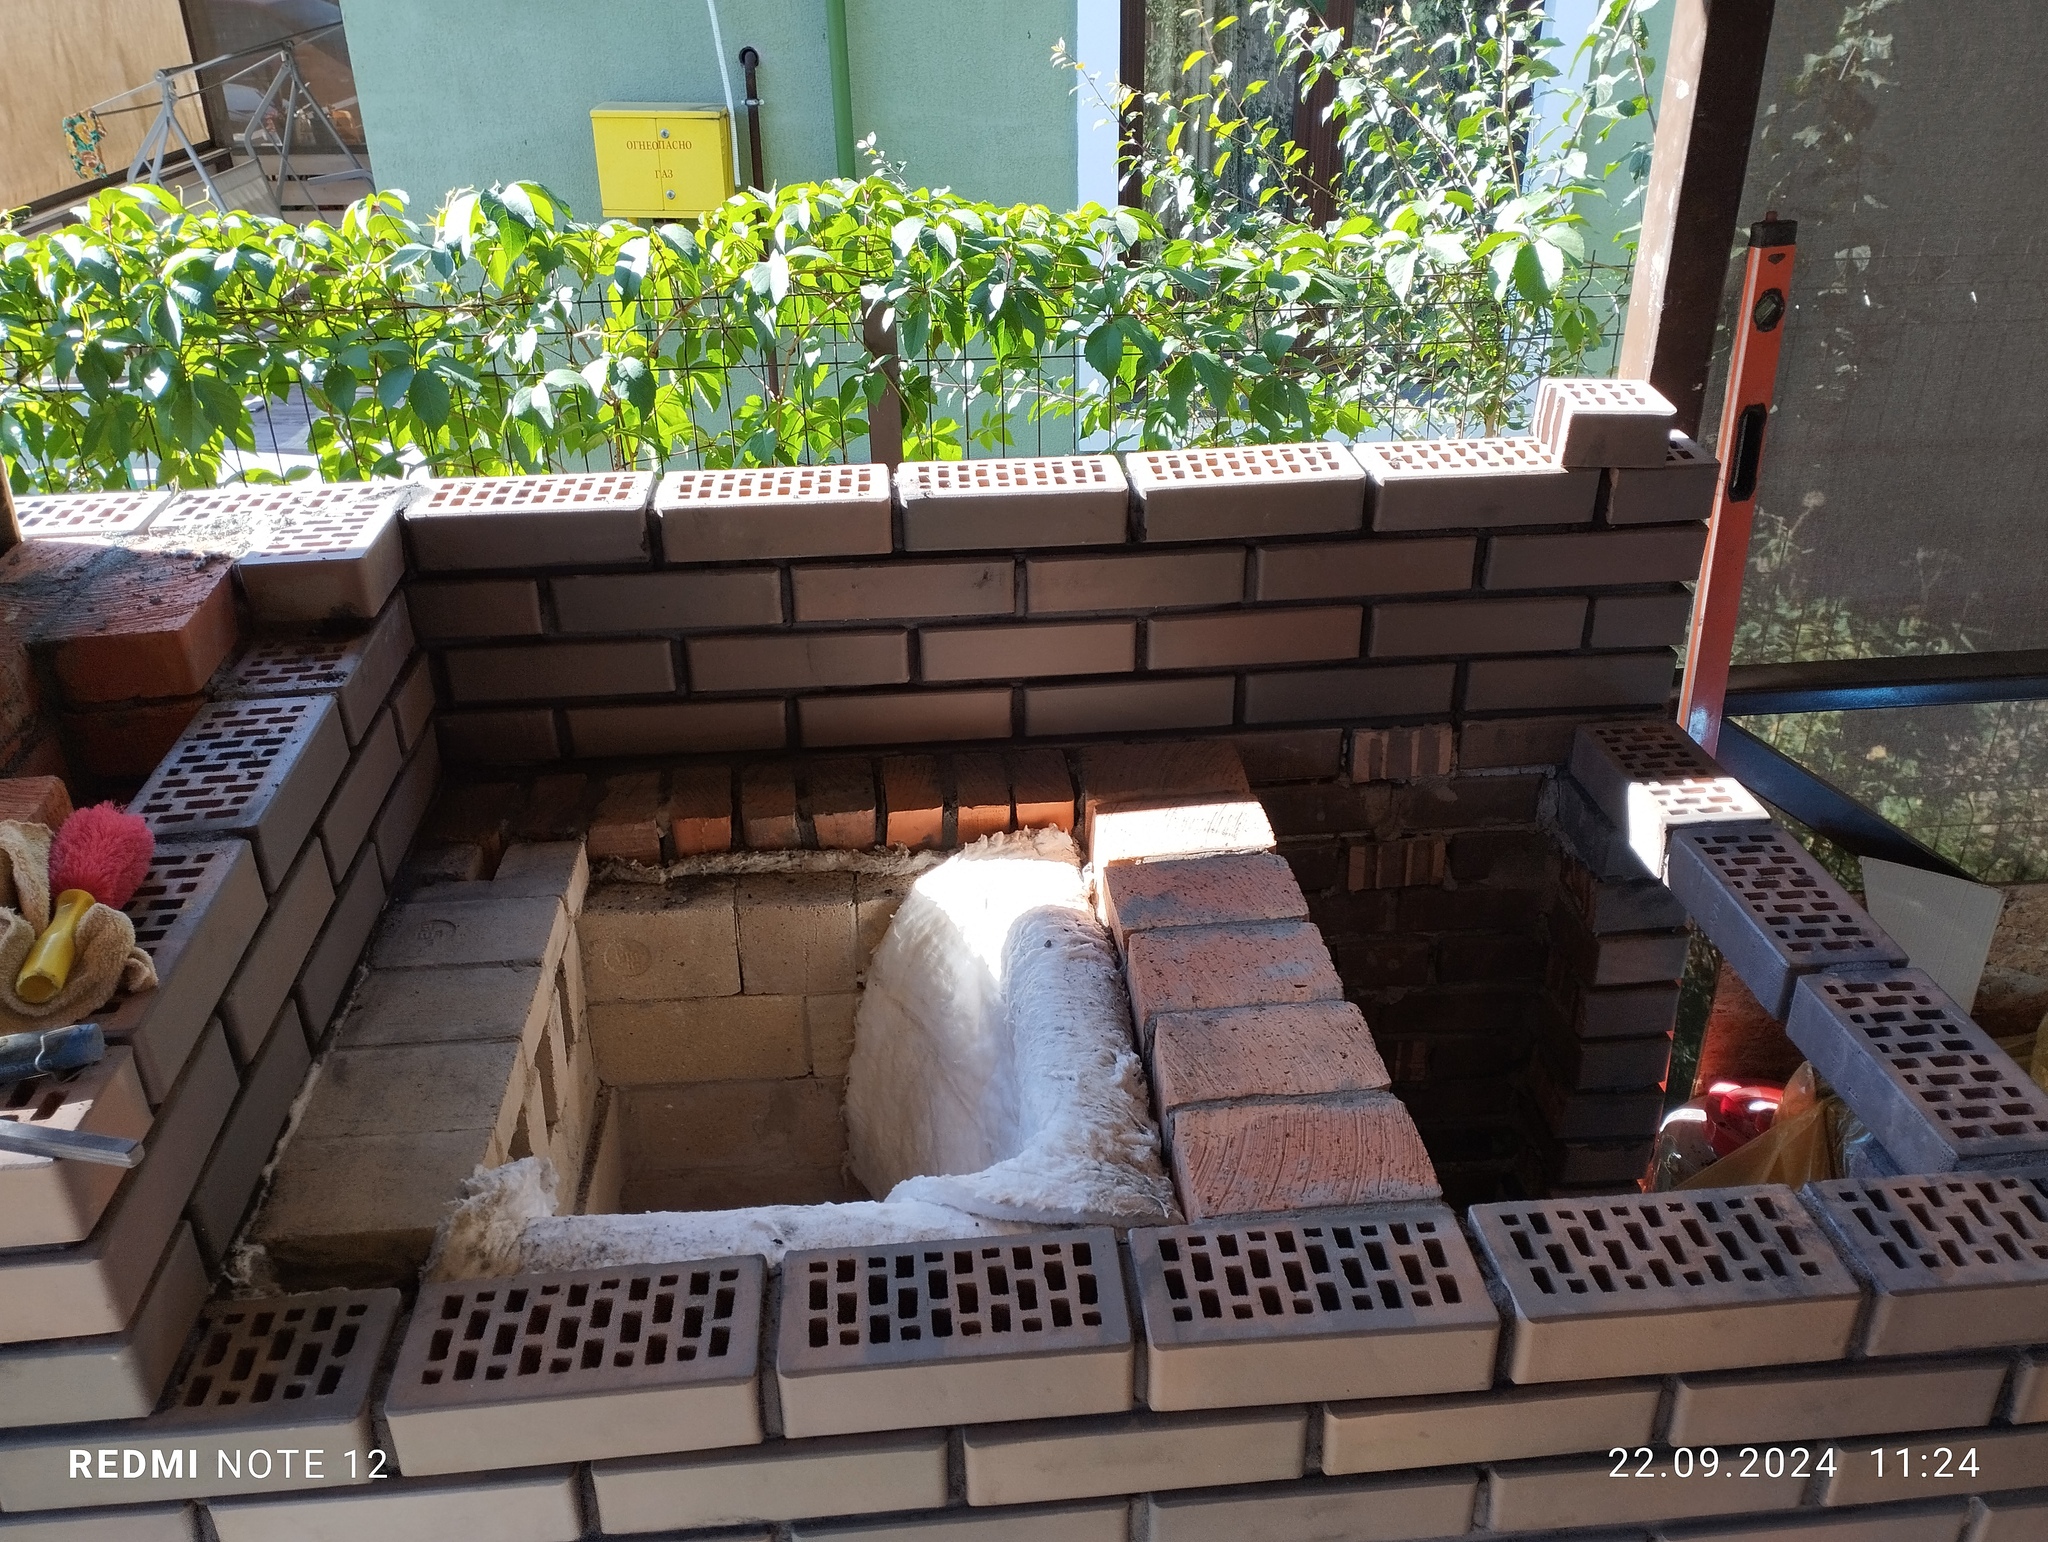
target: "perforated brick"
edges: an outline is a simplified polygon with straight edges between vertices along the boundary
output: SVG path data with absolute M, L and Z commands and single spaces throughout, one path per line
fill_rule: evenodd
M 159 978 L 158 989 L 120 998 L 98 1017 L 108 1042 L 129 1045 L 151 1104 L 164 1100 L 266 914 L 266 901 L 252 848 L 241 840 L 162 845 L 154 854 L 146 876 L 125 909 L 135 928 L 137 945 L 151 956 Z
M 867 463 L 792 467 L 669 472 L 654 494 L 654 507 L 661 524 L 664 556 L 668 563 L 883 553 L 891 551 L 891 497 L 887 466 Z
M 16 1126 L 144 1140 L 151 1118 L 129 1049 L 116 1045 L 97 1063 L 67 1072 L 0 1083 L 0 1129 Z M 122 1179 L 123 1168 L 0 1150 L 0 1249 L 60 1245 L 87 1237 Z
M 1624 1198 L 1500 1203 L 1472 1207 L 1468 1222 L 1514 1312 L 1507 1366 L 1512 1381 L 1529 1383 L 1829 1360 L 1846 1354 L 1861 1296 L 1855 1282 L 1789 1189 L 1777 1185 Z
M 1539 442 L 1527 437 L 1383 442 L 1355 445 L 1352 450 L 1371 480 L 1372 530 L 1390 531 L 1585 523 L 1592 520 L 1600 472 L 1596 469 L 1566 469 Z
M 1489 1386 L 1500 1325 L 1470 1250 L 1451 1211 L 1435 1204 L 1358 1209 L 1315 1219 L 1139 1229 L 1129 1236 L 1147 1345 L 1146 1402 L 1155 1409 L 1176 1410 L 1479 1390 Z
M 1670 830 L 1680 827 L 1769 822 L 1769 812 L 1738 781 L 1726 775 L 1677 725 L 1657 716 L 1579 725 L 1574 737 L 1570 773 L 1604 815 L 1622 833 L 1645 870 L 1661 878 L 1666 874 L 1666 843 Z
M 1944 1173 L 1958 1168 L 1993 1169 L 2048 1162 L 2048 1095 L 1923 970 L 1828 972 L 1800 979 L 1786 1024 L 1788 1034 L 1900 1166 L 1911 1173 Z
M 1722 829 L 1678 829 L 1670 836 L 1667 884 L 1763 1007 L 1782 1023 L 1790 1011 L 1795 982 L 1801 974 L 1859 966 L 1901 966 L 1907 956 L 1789 833 L 1774 825 Z
M 1133 1351 L 1113 1232 L 1092 1229 L 991 1239 L 794 1252 L 785 1257 L 776 1362 L 785 1433 L 791 1437 L 1118 1412 L 1131 1407 Z
M 15 516 L 24 540 L 107 540 L 141 533 L 175 495 L 171 490 L 146 491 L 103 491 L 15 499 Z
M 0 1445 L 0 1503 L 10 1509 L 64 1509 L 101 1503 L 104 1496 L 69 1475 L 69 1450 L 88 1441 L 141 1451 L 147 1464 L 142 1474 L 121 1484 L 121 1499 L 134 1502 L 338 1486 L 371 1481 L 367 1451 L 373 1446 L 369 1402 L 371 1382 L 400 1305 L 397 1291 L 335 1291 L 306 1295 L 211 1303 L 201 1314 L 193 1357 L 159 1413 L 132 1422 L 67 1431 L 42 1431 Z M 166 1472 L 172 1453 L 187 1453 L 175 1476 Z M 318 1451 L 320 1472 L 309 1476 L 306 1454 Z M 292 1447 L 299 1460 L 287 1465 L 278 1452 Z M 267 1458 L 256 1465 L 245 1459 L 254 1449 Z
M 397 513 L 416 490 L 410 483 L 372 482 L 303 486 L 241 486 L 184 494 L 153 521 L 148 532 L 150 545 L 222 544 L 242 552 L 236 569 L 252 611 L 260 621 L 315 621 L 376 617 L 404 574 L 404 556 Z
M 1126 470 L 1141 507 L 1146 542 L 1186 541 L 1360 530 L 1365 512 L 1365 478 L 1342 448 L 1325 442 L 1136 452 L 1125 457 Z
M 1555 453 L 1562 464 L 1571 467 L 1660 467 L 1664 462 L 1675 408 L 1644 381 L 1626 379 L 1574 378 L 1542 380 L 1538 385 L 1532 419 L 1532 433 Z
M 649 552 L 646 511 L 654 483 L 654 472 L 606 471 L 526 476 L 464 477 L 433 481 L 405 510 L 406 529 L 417 565 L 428 572 L 645 563 Z
M 211 704 L 202 710 L 128 806 L 147 820 L 159 841 L 172 842 L 239 836 L 251 842 L 266 891 L 274 891 L 282 881 L 347 763 L 347 746 L 338 710 L 329 696 L 303 696 Z
M 1803 1194 L 1873 1295 L 1862 1348 L 1871 1355 L 1907 1354 L 2048 1341 L 2048 1178 L 1953 1174 L 1944 1176 L 1834 1181 L 1808 1185 Z
M 228 671 L 211 694 L 228 699 L 329 694 L 335 697 L 350 745 L 361 742 L 414 650 L 414 637 L 404 602 L 391 603 L 369 630 L 348 638 L 296 637 L 258 639 Z
M 1114 455 L 1070 456 L 905 462 L 895 472 L 896 495 L 902 510 L 905 551 L 1032 548 L 1122 542 L 1126 533 L 1130 487 Z
M 1669 435 L 1663 463 L 1655 467 L 1609 468 L 1606 473 L 1606 521 L 1610 526 L 1701 521 L 1710 517 L 1720 476 L 1720 464 L 1706 449 L 1675 429 Z
M 403 1343 L 384 1406 L 400 1466 L 408 1475 L 446 1473 L 753 1444 L 763 1439 L 755 1384 L 766 1268 L 758 1256 L 458 1282 L 426 1286 Z

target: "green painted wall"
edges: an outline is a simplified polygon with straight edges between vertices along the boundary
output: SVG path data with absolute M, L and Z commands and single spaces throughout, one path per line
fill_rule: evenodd
M 369 151 L 381 186 L 406 188 L 418 214 L 432 210 L 452 189 L 526 177 L 553 187 L 584 218 L 600 214 L 588 110 L 605 100 L 719 104 L 724 100 L 703 0 L 610 0 L 574 5 L 555 0 L 342 0 Z M 1076 129 L 1069 77 L 1049 65 L 1053 41 L 1074 36 L 1076 0 L 850 0 L 848 8 L 856 138 L 877 131 L 887 158 L 904 163 L 910 180 L 1000 202 L 1035 201 L 1066 208 L 1075 201 Z M 736 55 L 748 43 L 760 50 L 764 153 L 770 180 L 787 182 L 830 177 L 835 167 L 823 0 L 720 0 L 719 15 L 736 99 L 745 93 Z

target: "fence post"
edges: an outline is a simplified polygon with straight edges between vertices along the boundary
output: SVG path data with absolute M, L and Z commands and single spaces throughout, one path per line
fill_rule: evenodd
M 903 461 L 903 424 L 896 328 L 891 318 L 892 308 L 880 300 L 865 306 L 862 321 L 863 342 L 871 356 L 880 361 L 886 384 L 879 398 L 871 402 L 868 412 L 870 460 L 894 468 Z

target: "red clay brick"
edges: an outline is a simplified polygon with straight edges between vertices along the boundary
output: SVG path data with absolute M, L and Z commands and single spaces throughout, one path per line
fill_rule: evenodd
M 1239 612 L 1155 619 L 1148 625 L 1147 660 L 1153 669 L 1211 668 L 1353 659 L 1358 657 L 1362 606 Z
M 1249 785 L 1238 751 L 1228 742 L 1210 739 L 1164 743 L 1093 745 L 1080 751 L 1084 837 L 1090 832 L 1095 811 L 1102 806 L 1160 806 L 1249 797 Z
M 1169 554 L 1137 554 L 1090 558 L 1050 558 L 1026 562 L 1027 611 L 1032 614 L 1163 609 L 1234 603 L 1244 598 L 1246 554 L 1240 547 Z
M 742 827 L 746 846 L 752 850 L 789 850 L 802 846 L 794 765 L 786 761 L 749 766 L 742 771 L 740 799 Z
M 586 837 L 588 855 L 592 861 L 615 857 L 656 866 L 662 861 L 660 818 L 662 803 L 659 773 L 637 773 L 609 778 Z
M 826 849 L 859 850 L 876 845 L 878 830 L 876 785 L 873 762 L 859 758 L 837 758 L 812 762 L 805 769 L 806 796 L 819 847 Z
M 1521 600 L 1457 600 L 1379 605 L 1374 608 L 1369 653 L 1374 658 L 1434 655 L 1561 651 L 1579 646 L 1589 602 L 1581 596 Z
M 1441 1189 L 1408 1110 L 1390 1094 L 1375 1092 L 1345 1103 L 1280 1102 L 1186 1109 L 1172 1116 L 1169 1135 L 1175 1180 L 1187 1220 L 1199 1221 L 1222 1216 L 1437 1197 Z
M 886 843 L 914 848 L 936 848 L 944 844 L 944 797 L 937 758 L 928 756 L 902 756 L 883 759 L 881 767 L 887 812 Z
M 1471 587 L 1476 538 L 1459 537 L 1442 539 L 1382 540 L 1258 548 L 1253 555 L 1253 597 L 1261 601 L 1351 598 L 1357 596 L 1461 590 Z
M 927 630 L 920 633 L 921 678 L 932 681 L 1015 679 L 1128 672 L 1136 667 L 1136 623 L 1131 621 L 1096 622 Z
M 1247 676 L 1245 694 L 1245 719 L 1248 723 L 1320 721 L 1449 713 L 1457 665 L 1445 663 L 1322 670 L 1303 670 Z
M 1554 717 L 1473 722 L 1465 724 L 1459 731 L 1459 763 L 1470 769 L 1495 769 L 1511 767 L 1561 765 L 1569 761 L 1579 719 Z
M 963 845 L 988 835 L 1011 829 L 1011 796 L 1008 770 L 1001 755 L 993 753 L 959 755 L 953 759 L 957 841 Z
M 529 580 L 486 580 L 469 582 L 415 582 L 407 586 L 406 595 L 410 618 L 418 640 L 429 643 L 457 640 L 540 635 L 543 630 L 537 585 Z
M 1071 832 L 1074 827 L 1075 800 L 1071 776 L 1063 753 L 1053 750 L 1015 750 L 1006 752 L 1017 828 L 1024 829 L 1050 826 Z
M 1273 849 L 1273 831 L 1263 805 L 1252 798 L 1180 803 L 1169 806 L 1104 807 L 1096 811 L 1087 842 L 1092 862 L 1099 871 L 1119 862 Z
M 1281 730 L 1235 736 L 1231 741 L 1239 750 L 1252 785 L 1337 777 L 1343 769 L 1344 734 L 1336 729 Z
M 813 747 L 910 744 L 1007 738 L 1011 731 L 1011 691 L 1006 687 L 998 689 L 849 695 L 798 700 L 799 721 L 805 745 Z
M 55 731 L 47 731 L 38 735 L 26 738 L 15 747 L 13 758 L 3 767 L 8 775 L 20 777 L 51 776 L 63 777 L 70 773 L 61 741 Z
M 1343 999 L 1343 990 L 1318 929 L 1305 922 L 1178 929 L 1133 934 L 1126 952 L 1127 981 L 1136 1021 L 1142 1028 L 1163 1013 Z
M 1235 682 L 1230 676 L 1094 685 L 1026 688 L 1025 694 L 1026 733 L 1032 736 L 1074 736 L 1102 733 L 1228 727 L 1234 718 Z
M 233 649 L 237 635 L 230 561 L 224 558 L 173 557 L 167 554 L 121 553 L 130 562 L 98 564 L 88 580 L 74 587 L 62 613 L 46 618 L 38 639 L 52 648 L 55 672 L 65 699 L 76 705 L 195 695 Z
M 585 803 L 590 784 L 588 776 L 580 772 L 565 772 L 536 777 L 526 804 L 512 824 L 512 835 L 523 840 L 565 840 L 581 836 L 585 825 Z
M 908 634 L 899 630 L 696 638 L 687 642 L 691 688 L 701 691 L 759 691 L 907 683 L 909 679 Z
M 118 780 L 148 777 L 206 702 L 202 696 L 189 696 L 92 711 L 65 712 L 61 715 L 62 731 L 67 742 L 70 764 L 83 775 Z
M 1272 852 L 1216 854 L 1183 858 L 1160 858 L 1112 864 L 1101 872 L 1099 881 L 1106 918 L 1122 947 L 1130 934 L 1168 928 L 1307 919 L 1307 904 L 1286 861 Z
M 1659 528 L 1569 535 L 1502 536 L 1493 538 L 1484 564 L 1486 589 L 1549 588 L 1696 580 L 1706 537 L 1705 525 L 1687 524 Z
M 728 851 L 732 843 L 732 809 L 731 772 L 724 766 L 679 767 L 673 772 L 668 808 L 668 818 L 672 843 L 676 857 Z
M 1450 724 L 1438 723 L 1411 727 L 1355 730 L 1350 736 L 1350 779 L 1355 782 L 1380 781 L 1409 781 L 1450 775 L 1454 765 L 1453 735 Z
M 961 616 L 1008 615 L 1014 610 L 1014 562 L 1010 558 L 966 561 L 893 563 L 884 565 L 832 567 L 796 567 L 791 571 L 795 621 L 880 621 Z
M 1149 1052 L 1153 1083 L 1162 1117 L 1186 1105 L 1251 1098 L 1288 1097 L 1383 1090 L 1390 1085 L 1387 1069 L 1358 1008 L 1349 1002 L 1317 1002 L 1291 1006 L 1266 1006 L 1163 1015 L 1154 1022 Z
M 1346 885 L 1352 891 L 1387 889 L 1438 884 L 1444 880 L 1448 844 L 1443 837 L 1360 843 L 1349 848 Z
M 72 805 L 64 782 L 56 776 L 34 776 L 0 780 L 0 819 L 42 824 L 53 831 L 72 813 Z

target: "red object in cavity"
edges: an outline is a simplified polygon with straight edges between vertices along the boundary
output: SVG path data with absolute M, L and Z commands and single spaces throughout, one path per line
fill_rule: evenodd
M 52 896 L 71 889 L 83 889 L 100 902 L 118 910 L 128 902 L 146 874 L 154 849 L 154 837 L 142 816 L 128 813 L 109 801 L 73 812 L 59 829 L 51 845 L 50 873 Z
M 1775 1120 L 1785 1089 L 1772 1084 L 1743 1084 L 1721 1081 L 1712 1084 L 1703 1098 L 1706 1115 L 1707 1137 L 1717 1157 L 1725 1157 L 1765 1132 Z

